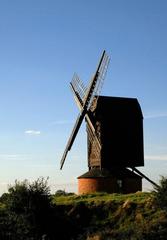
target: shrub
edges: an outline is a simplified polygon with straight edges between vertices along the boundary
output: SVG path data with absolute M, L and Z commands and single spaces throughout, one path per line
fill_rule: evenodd
M 57 197 L 62 196 L 70 196 L 75 195 L 75 194 L 71 192 L 67 192 L 64 190 L 57 190 L 55 193 L 56 198 Z
M 154 193 L 154 198 L 157 205 L 158 206 L 162 209 L 166 211 L 167 211 L 167 178 L 163 177 L 161 177 L 160 184 L 159 186 L 155 186 L 154 188 L 153 195 Z
M 9 187 L 8 193 L 3 195 L 0 200 L 1 201 L 0 212 L 0 239 L 5 240 L 30 240 L 48 239 L 50 240 L 55 239 L 70 240 L 77 232 L 78 227 L 74 224 L 64 211 L 64 209 L 52 204 L 50 192 L 48 185 L 48 179 L 38 178 L 37 180 L 31 183 L 27 180 L 21 181 L 23 182 L 15 181 L 14 185 Z
M 31 184 L 27 180 L 21 181 L 23 182 L 15 181 L 14 185 L 9 187 L 8 194 L 2 196 L 1 201 L 5 202 L 7 215 L 6 213 L 6 228 L 9 230 L 5 233 L 11 235 L 13 239 L 29 239 L 35 237 L 34 239 L 40 238 L 44 234 L 48 232 L 49 227 L 49 219 L 51 211 L 50 189 L 47 184 L 48 179 L 39 178 Z

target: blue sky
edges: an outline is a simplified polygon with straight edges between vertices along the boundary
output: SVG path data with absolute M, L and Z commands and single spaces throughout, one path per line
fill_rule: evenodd
M 14 0 L 0 0 L 0 6 L 0 124 L 0 163 L 1 167 L 0 182 L 0 193 L 6 191 L 8 183 L 13 183 L 15 179 L 22 180 L 26 178 L 32 180 L 40 176 L 50 177 L 49 182 L 53 191 L 60 188 L 69 191 L 76 191 L 77 177 L 87 170 L 86 135 L 84 123 L 79 133 L 62 171 L 59 170 L 59 163 L 66 143 L 74 123 L 78 110 L 68 85 L 75 71 L 77 73 L 86 85 L 94 72 L 101 53 L 105 49 L 110 56 L 111 60 L 102 92 L 103 95 L 114 96 L 137 97 L 143 110 L 144 120 L 145 168 L 139 169 L 157 182 L 160 175 L 166 175 L 167 159 L 167 64 L 167 2 L 163 0 L 129 0 L 125 1 L 121 0 L 88 1 L 74 0 L 67 1 L 47 0 Z M 144 180 L 144 189 L 151 188 Z

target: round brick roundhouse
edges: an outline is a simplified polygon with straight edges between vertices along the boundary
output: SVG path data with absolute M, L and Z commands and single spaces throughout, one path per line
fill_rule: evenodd
M 78 194 L 88 194 L 97 192 L 118 193 L 131 193 L 139 191 L 143 190 L 142 189 L 142 178 L 138 175 L 131 171 L 127 169 L 122 169 L 121 172 L 119 168 L 119 170 L 115 169 L 113 171 L 109 171 L 105 169 L 99 170 L 101 169 L 91 169 L 91 170 L 84 174 L 78 177 Z

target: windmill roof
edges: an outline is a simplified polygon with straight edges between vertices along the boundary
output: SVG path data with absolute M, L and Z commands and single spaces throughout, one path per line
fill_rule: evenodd
M 104 114 L 110 112 L 110 116 L 111 114 L 113 118 L 114 115 L 121 115 L 126 113 L 126 115 L 128 114 L 132 115 L 133 114 L 140 116 L 142 119 L 143 117 L 140 105 L 137 99 L 135 98 L 117 97 L 102 96 L 98 96 L 97 106 L 96 107 L 95 112 L 99 112 Z

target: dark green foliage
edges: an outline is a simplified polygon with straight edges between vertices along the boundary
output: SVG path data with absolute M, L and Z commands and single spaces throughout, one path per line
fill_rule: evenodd
M 33 240 L 42 239 L 42 235 L 49 239 L 55 239 L 55 236 L 61 236 L 60 239 L 70 239 L 66 236 L 71 236 L 71 232 L 72 226 L 71 222 L 63 215 L 59 213 L 56 208 L 51 201 L 50 190 L 47 184 L 47 179 L 40 178 L 30 184 L 27 180 L 20 182 L 16 181 L 14 185 L 9 187 L 8 194 L 3 194 L 0 200 L 2 204 L 0 207 L 0 239 L 3 240 L 9 239 L 12 240 L 29 240 L 29 239 Z M 63 231 L 62 226 L 66 227 L 66 231 Z
M 70 196 L 75 194 L 73 193 L 69 193 L 64 190 L 57 190 L 55 194 L 56 197 L 61 196 Z
M 63 190 L 57 190 L 55 194 L 55 196 L 66 196 L 66 192 Z
M 0 233 L 1 239 L 31 239 L 29 238 L 36 239 L 38 238 L 48 231 L 48 222 L 49 214 L 51 210 L 51 202 L 49 192 L 49 188 L 47 185 L 47 181 L 42 178 L 39 178 L 31 184 L 26 180 L 22 182 L 16 181 L 14 185 L 9 187 L 8 194 L 2 195 L 1 200 L 2 203 L 5 203 L 6 207 L 6 211 L 3 218 L 4 222 L 3 227 L 4 225 L 5 230 Z
M 162 177 L 160 181 L 160 185 L 154 188 L 154 192 L 153 192 L 155 199 L 156 203 L 158 206 L 166 211 L 167 211 L 167 178 L 163 177 Z

